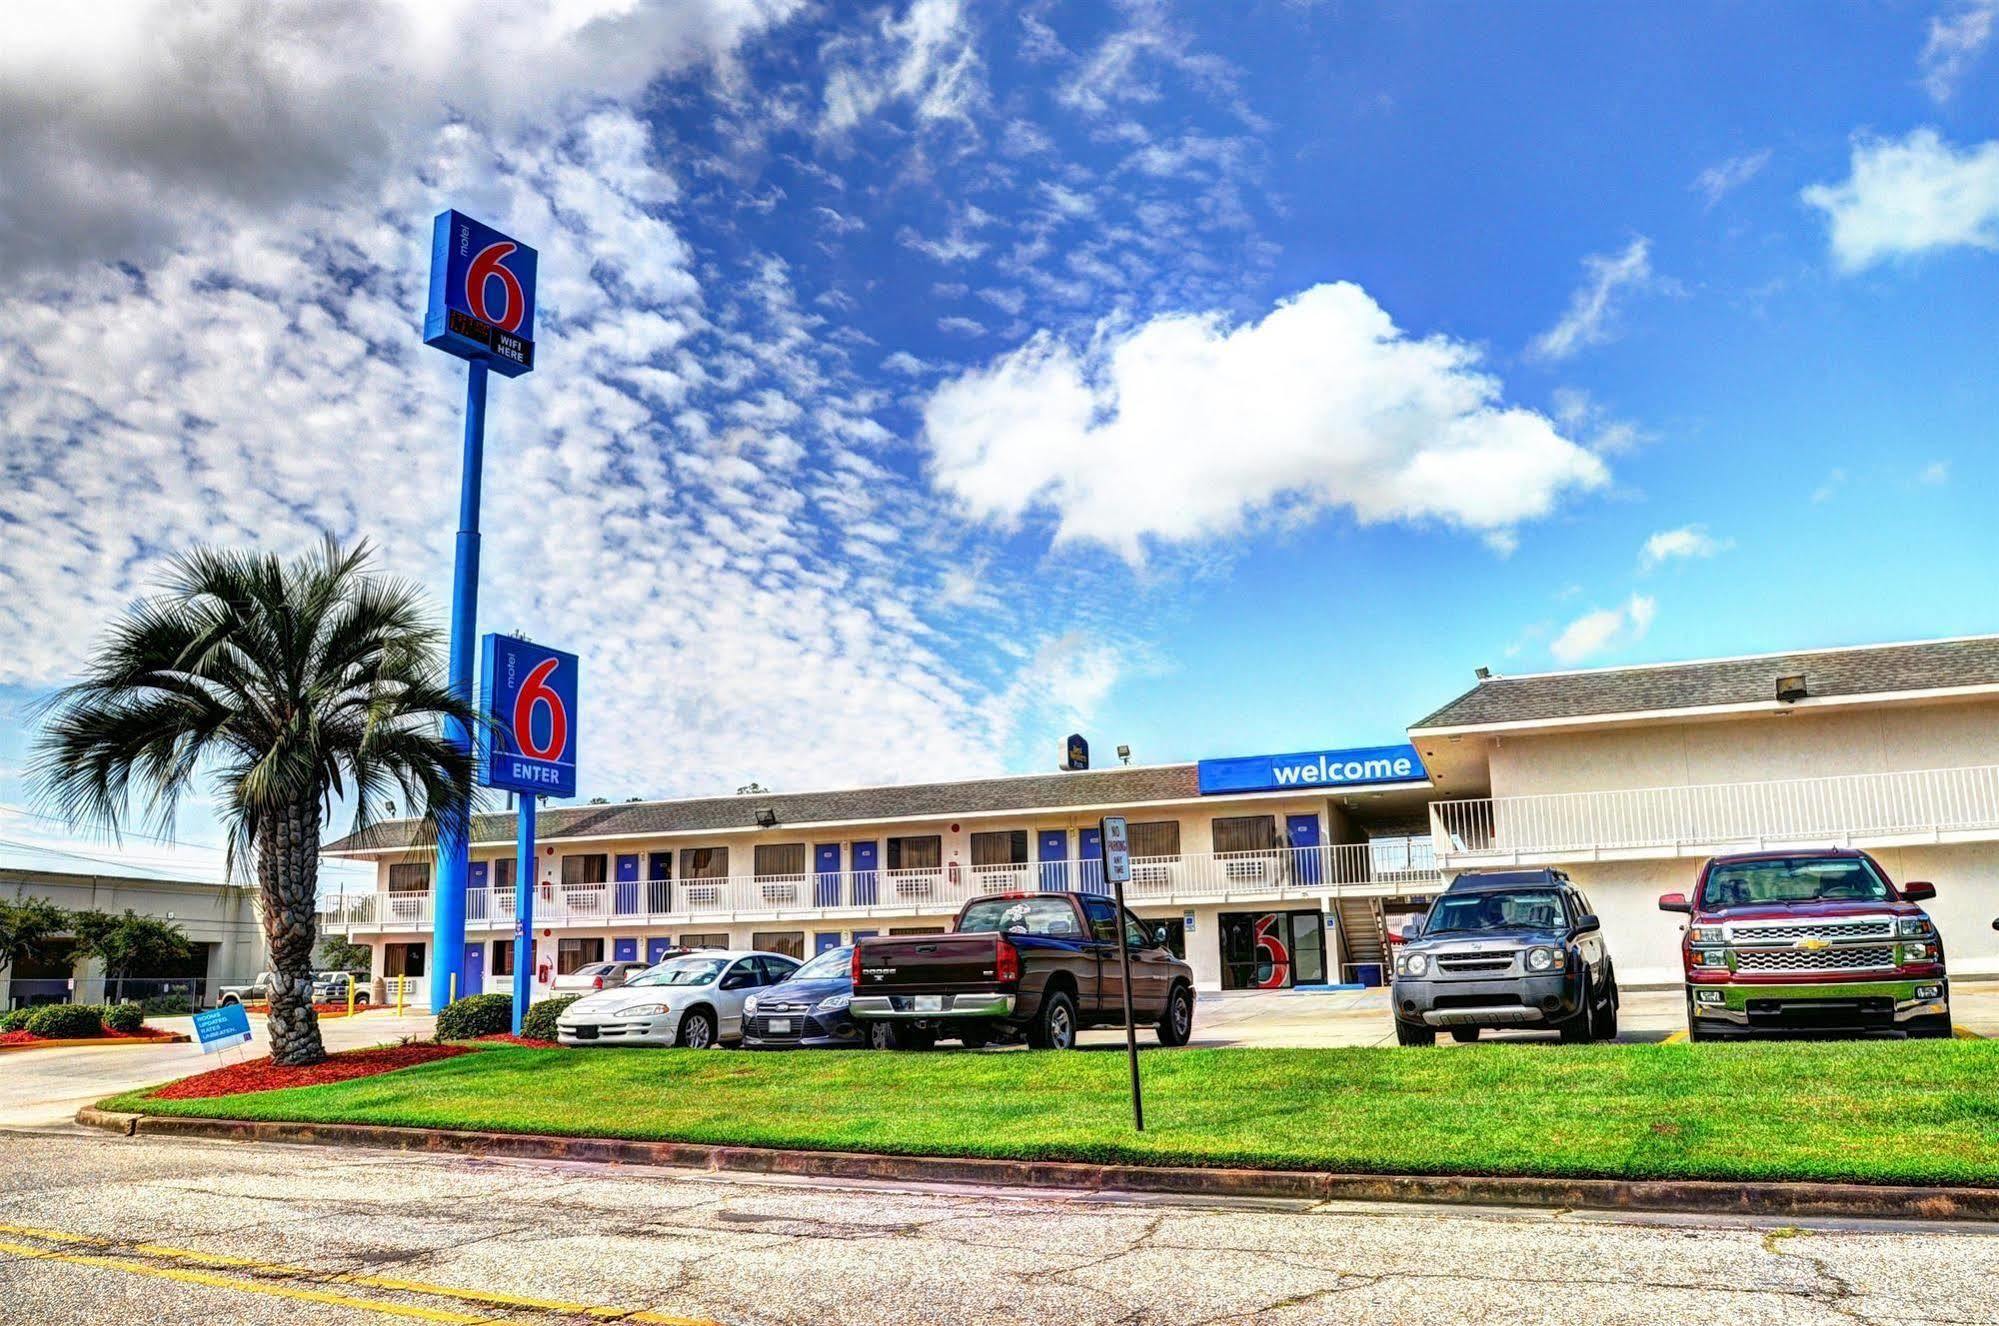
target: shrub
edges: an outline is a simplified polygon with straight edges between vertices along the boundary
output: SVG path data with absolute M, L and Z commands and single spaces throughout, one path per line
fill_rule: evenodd
M 100 1036 L 103 1031 L 102 1017 L 98 1009 L 91 1006 L 68 1004 L 50 1004 L 36 1009 L 26 1023 L 26 1030 L 37 1036 L 49 1039 L 80 1039 Z
M 473 1039 L 487 1035 L 510 1032 L 512 1028 L 512 995 L 493 993 L 465 997 L 451 1003 L 439 1013 L 436 1023 L 436 1038 L 440 1041 Z
M 122 1003 L 105 1009 L 101 1016 L 102 1024 L 107 1031 L 128 1035 L 138 1032 L 144 1024 L 144 1012 L 140 1005 L 133 1003 Z
M 552 1041 L 557 1040 L 557 1021 L 561 1013 L 581 996 L 556 996 L 532 1004 L 523 1019 L 521 1036 L 530 1039 Z
M 143 1013 L 150 1016 L 183 1015 L 191 1013 L 193 1009 L 191 1002 L 185 994 L 173 993 L 148 997 L 139 1003 Z
M 26 1030 L 27 1023 L 35 1010 L 31 1007 L 23 1007 L 0 1014 L 0 1033 L 6 1033 Z

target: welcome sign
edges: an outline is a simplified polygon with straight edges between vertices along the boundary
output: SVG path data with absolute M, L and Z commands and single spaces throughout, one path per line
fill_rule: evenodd
M 1421 782 L 1429 777 L 1413 744 L 1213 759 L 1198 762 L 1198 791 L 1203 795 L 1306 788 Z

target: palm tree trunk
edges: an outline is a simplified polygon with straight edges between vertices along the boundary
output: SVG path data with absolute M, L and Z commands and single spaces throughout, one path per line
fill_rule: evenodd
M 259 883 L 273 978 L 267 1023 L 272 1060 L 278 1065 L 301 1066 L 321 1062 L 326 1056 L 311 998 L 312 958 L 316 943 L 316 890 L 319 841 L 318 799 L 314 798 L 292 806 L 265 829 L 257 845 Z

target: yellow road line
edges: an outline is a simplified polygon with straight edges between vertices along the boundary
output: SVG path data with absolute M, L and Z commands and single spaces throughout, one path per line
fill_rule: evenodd
M 303 1267 L 148 1243 L 128 1247 L 129 1252 L 197 1265 L 231 1268 L 276 1277 L 390 1290 L 504 1308 L 511 1308 L 657 1326 L 720 1326 L 709 1319 L 685 1317 L 613 1305 L 596 1305 L 531 1297 L 356 1273 L 319 1273 Z M 126 1247 L 117 1240 L 48 1228 L 0 1223 L 0 1233 L 102 1248 Z M 484 1321 L 488 1318 L 448 1314 L 439 1320 Z M 147 1273 L 162 1272 L 167 1268 L 146 1268 L 136 1262 L 132 1267 Z M 239 1286 L 262 1293 L 264 1286 L 242 1281 Z M 0 1250 L 18 1250 L 20 1246 L 0 1242 Z M 352 1299 L 349 1303 L 374 1306 L 370 1300 Z M 66 1254 L 46 1253 L 59 1259 L 68 1259 Z M 389 1304 L 383 1311 L 400 1310 Z
M 197 1270 L 153 1265 L 124 1258 L 54 1251 L 21 1244 L 0 1242 L 0 1250 L 28 1258 L 123 1272 L 215 1288 L 318 1303 L 457 1326 L 480 1326 L 491 1318 L 418 1305 L 394 1304 L 280 1284 L 269 1284 Z
M 1985 1039 L 1986 1037 L 1961 1024 L 1954 1024 L 1953 1029 L 1953 1036 L 1958 1039 Z
M 1682 1029 L 1671 1033 L 1660 1043 L 1669 1044 L 1684 1043 L 1688 1041 L 1688 1034 L 1686 1030 Z

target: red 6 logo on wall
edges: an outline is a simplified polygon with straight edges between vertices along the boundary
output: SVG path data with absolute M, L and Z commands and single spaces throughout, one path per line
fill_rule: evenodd
M 1266 914 L 1258 919 L 1254 931 L 1257 952 L 1262 956 L 1256 988 L 1273 989 L 1288 987 L 1290 972 L 1290 955 L 1286 943 L 1273 929 L 1287 918 L 1282 914 Z M 1267 965 L 1268 975 L 1264 976 L 1261 969 Z

